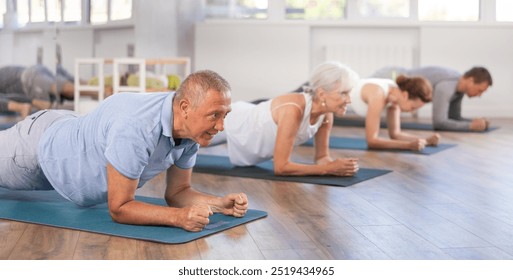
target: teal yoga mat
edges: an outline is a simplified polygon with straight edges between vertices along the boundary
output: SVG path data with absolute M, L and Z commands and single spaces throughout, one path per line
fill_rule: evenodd
M 12 191 L 0 188 L 0 218 L 5 219 L 38 224 L 85 231 L 116 236 L 171 244 L 188 242 L 197 239 L 267 216 L 267 212 L 250 209 L 242 219 L 215 213 L 210 218 L 210 223 L 202 232 L 189 232 L 180 228 L 161 226 L 141 226 L 121 224 L 112 221 L 106 204 L 88 208 L 82 208 L 66 200 L 54 191 Z M 154 204 L 166 205 L 163 199 L 138 196 L 137 200 L 143 201 Z
M 487 130 L 479 132 L 471 131 L 443 130 L 438 130 L 433 128 L 432 124 L 427 123 L 405 122 L 401 122 L 401 129 L 418 130 L 438 131 L 457 132 L 483 133 L 491 132 L 498 129 L 500 127 L 489 127 Z M 334 118 L 334 125 L 339 126 L 364 127 L 365 127 L 365 119 L 345 118 Z M 380 125 L 381 128 L 387 128 L 386 122 L 381 122 Z
M 325 185 L 345 187 L 370 179 L 389 173 L 392 170 L 372 169 L 361 168 L 355 176 L 351 177 L 323 176 L 278 176 L 274 175 L 273 165 L 272 161 L 267 161 L 255 166 L 243 167 L 238 167 L 231 164 L 228 158 L 229 157 L 208 155 L 198 155 L 193 171 L 197 173 L 204 173 L 227 176 L 262 179 L 305 183 Z
M 429 155 L 434 154 L 439 152 L 456 146 L 456 144 L 447 144 L 443 143 L 436 146 L 437 147 L 429 146 L 425 147 L 422 151 L 416 151 L 393 149 L 369 149 L 367 145 L 366 140 L 362 138 L 358 138 L 340 137 L 331 136 L 330 139 L 329 147 L 335 149 L 365 150 L 391 152 L 407 153 L 412 154 Z M 311 139 L 308 141 L 302 145 L 309 146 L 313 146 L 313 139 Z
M 0 123 L 0 130 L 4 130 L 9 128 L 13 126 L 15 123 Z

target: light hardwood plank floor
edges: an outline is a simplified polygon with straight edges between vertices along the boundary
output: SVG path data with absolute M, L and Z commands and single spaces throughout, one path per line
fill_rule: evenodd
M 392 173 L 345 188 L 328 186 L 198 174 L 193 175 L 193 185 L 199 190 L 218 195 L 242 191 L 248 194 L 251 208 L 268 211 L 269 217 L 185 244 L 169 245 L 4 220 L 0 220 L 0 259 L 263 259 L 513 259 L 513 119 L 493 119 L 492 123 L 502 128 L 488 133 L 469 133 L 441 132 L 443 143 L 454 143 L 458 146 L 430 156 L 370 151 L 332 150 L 332 157 L 359 157 L 361 167 L 391 169 Z M 164 190 L 164 177 L 162 173 L 138 191 L 139 195 L 162 197 Z M 346 127 L 335 127 L 332 135 L 364 137 L 364 128 Z M 312 147 L 296 147 L 293 158 L 297 160 L 311 160 L 313 153 Z M 201 151 L 208 153 L 223 153 L 226 148 L 222 146 Z M 424 131 L 410 131 L 422 135 L 429 135 Z

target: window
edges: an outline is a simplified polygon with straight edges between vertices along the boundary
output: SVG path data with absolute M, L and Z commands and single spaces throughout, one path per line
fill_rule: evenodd
M 406 18 L 410 16 L 409 13 L 410 6 L 409 4 L 410 0 L 357 0 L 357 6 L 360 17 L 385 17 Z
M 43 0 L 30 0 L 30 21 L 35 23 L 40 22 L 44 22 L 45 20 L 45 1 Z
M 47 11 L 48 21 L 51 22 L 60 22 L 61 20 L 61 9 L 62 9 L 61 5 L 61 1 L 57 0 L 46 0 L 47 2 Z
M 499 21 L 513 21 L 513 1 L 511 0 L 496 0 L 496 20 Z
M 18 22 L 20 26 L 22 26 L 26 25 L 29 21 L 29 4 L 27 0 L 17 0 L 17 7 Z
M 479 0 L 418 0 L 419 20 L 424 21 L 479 21 Z
M 4 21 L 3 16 L 4 18 L 4 13 L 6 13 L 6 0 L 0 0 L 0 28 L 3 27 L 3 23 Z
M 81 0 L 16 0 L 17 8 L 18 22 L 21 27 L 29 23 L 58 22 L 77 22 L 81 21 L 81 13 L 82 9 L 81 4 Z
M 90 15 L 89 19 L 92 24 L 99 24 L 106 23 L 110 21 L 123 20 L 132 18 L 132 0 L 90 0 Z
M 108 20 L 108 1 L 106 0 L 91 0 L 90 3 L 90 22 L 95 24 L 98 23 L 106 23 Z
M 346 0 L 286 0 L 286 18 L 289 19 L 334 19 L 340 19 L 344 18 L 346 4 Z
M 384 20 L 393 19 L 405 19 L 411 21 L 461 21 L 465 22 L 490 21 L 496 15 L 496 21 L 513 21 L 513 0 L 205 0 L 205 18 L 242 19 L 269 19 L 278 20 L 282 19 L 295 20 L 355 20 L 380 19 Z M 110 0 L 98 0 L 106 2 Z
M 18 17 L 18 22 L 21 27 L 30 23 L 47 23 L 64 22 L 68 23 L 73 22 L 82 22 L 82 3 L 89 3 L 90 14 L 89 19 L 91 23 L 105 23 L 111 21 L 129 19 L 132 17 L 132 0 L 16 0 L 16 9 Z M 0 0 L 4 2 L 7 0 Z
M 61 0 L 63 1 L 63 5 L 62 10 L 64 22 L 80 22 L 82 18 L 82 11 L 81 0 Z
M 110 19 L 114 21 L 115 20 L 119 20 L 130 19 L 132 16 L 132 0 L 111 0 Z
M 259 19 L 267 19 L 268 0 L 207 0 L 206 9 L 206 18 L 236 18 Z

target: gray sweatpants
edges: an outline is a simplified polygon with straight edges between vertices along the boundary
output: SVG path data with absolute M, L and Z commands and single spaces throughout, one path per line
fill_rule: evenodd
M 47 179 L 38 163 L 38 150 L 39 142 L 45 130 L 58 120 L 64 118 L 68 118 L 75 115 L 70 111 L 48 110 L 43 110 L 35 113 L 29 116 L 12 127 L 6 130 L 0 132 L 0 187 L 15 190 L 51 190 L 53 188 Z
M 4 100 L 1 96 L 0 98 L 0 112 L 6 112 L 10 111 L 8 109 L 8 104 L 9 100 L 5 99 Z
M 32 100 L 35 99 L 40 100 L 51 101 L 51 95 L 58 96 L 56 93 L 52 92 L 52 87 L 56 82 L 56 78 L 51 71 L 47 68 L 41 65 L 36 65 L 27 68 L 23 73 L 21 79 L 26 96 Z

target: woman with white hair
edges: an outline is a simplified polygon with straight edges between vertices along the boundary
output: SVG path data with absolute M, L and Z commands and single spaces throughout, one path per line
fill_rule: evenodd
M 358 75 L 348 67 L 338 62 L 325 62 L 315 68 L 307 85 L 301 94 L 293 93 L 285 94 L 260 103 L 256 105 L 248 102 L 236 102 L 232 104 L 232 111 L 226 117 L 224 131 L 215 136 L 212 145 L 227 142 L 229 158 L 232 164 L 239 166 L 250 166 L 274 158 L 274 171 L 276 175 L 293 176 L 320 175 L 353 176 L 358 170 L 358 163 L 356 158 L 343 158 L 331 159 L 329 152 L 329 138 L 333 123 L 334 115 L 341 116 L 345 114 L 347 105 L 350 101 L 349 93 L 358 79 Z M 290 161 L 291 156 L 294 146 L 301 145 L 307 141 L 314 136 L 314 164 L 303 164 Z

